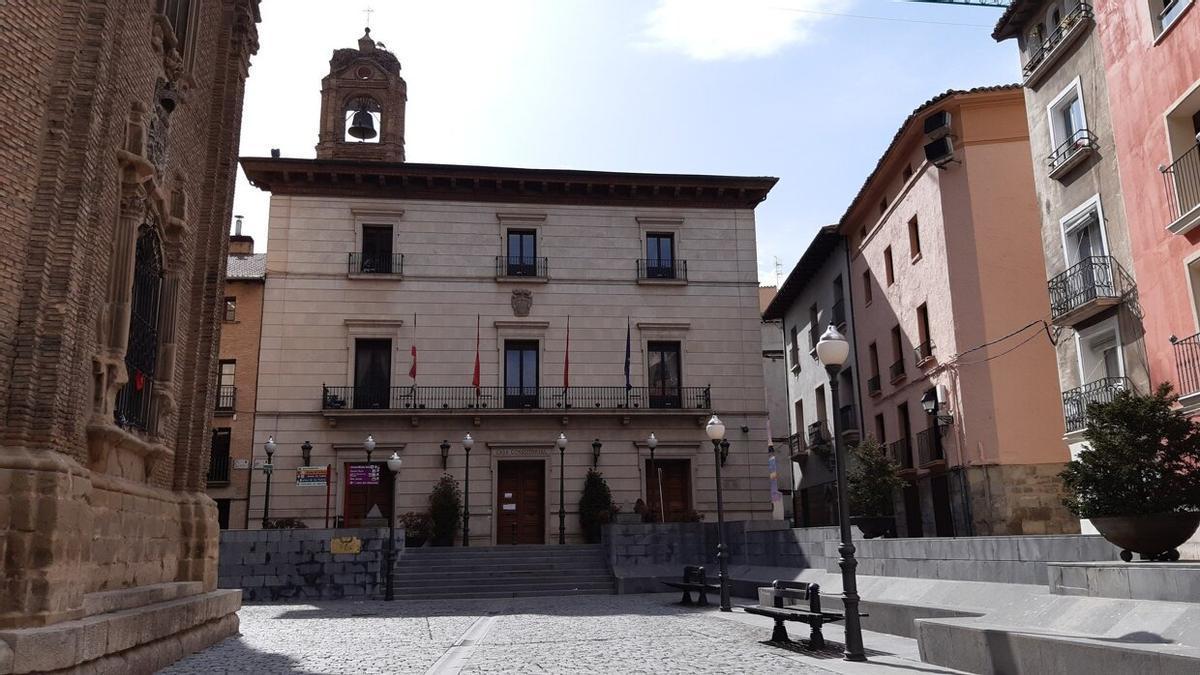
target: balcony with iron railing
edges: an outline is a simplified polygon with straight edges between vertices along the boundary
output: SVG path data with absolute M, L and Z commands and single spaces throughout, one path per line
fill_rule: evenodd
M 909 440 L 905 438 L 893 442 L 888 445 L 888 455 L 897 465 L 902 470 L 910 470 L 914 468 L 911 450 Z
M 231 465 L 230 456 L 227 449 L 223 451 L 214 450 L 210 454 L 210 463 L 206 480 L 207 486 L 212 487 L 227 485 L 230 483 L 230 471 Z
M 788 443 L 791 454 L 791 458 L 794 462 L 808 453 L 808 448 L 805 431 L 790 435 L 788 438 Z
M 933 358 L 934 345 L 931 339 L 927 339 L 914 347 L 914 353 L 916 362 L 918 366 L 924 365 L 925 363 Z
M 881 376 L 877 374 L 867 379 L 867 386 L 868 394 L 872 396 L 879 395 L 881 392 Z
M 379 275 L 402 276 L 403 272 L 404 254 L 382 253 L 353 252 L 348 254 L 348 274 L 352 276 L 368 276 Z
M 944 449 L 939 437 L 941 433 L 941 428 L 935 425 L 917 433 L 916 438 L 918 462 L 918 467 L 925 467 L 936 463 L 945 461 Z
M 1183 400 L 1200 394 L 1200 334 L 1181 339 L 1172 336 L 1171 340 L 1175 357 L 1177 372 L 1177 392 Z
M 1171 233 L 1179 235 L 1186 234 L 1200 225 L 1200 140 L 1168 166 L 1159 166 L 1164 178 L 1164 186 L 1172 220 L 1166 227 Z
M 321 408 L 327 414 L 353 414 L 376 411 L 397 412 L 407 415 L 436 414 L 456 412 L 501 413 L 521 410 L 560 413 L 565 411 L 582 412 L 681 412 L 710 411 L 712 407 L 710 387 L 661 388 L 657 387 L 591 386 L 568 387 L 433 386 L 363 387 L 322 385 Z
M 687 261 L 675 259 L 668 260 L 654 259 L 638 259 L 637 264 L 637 281 L 642 282 L 672 282 L 681 283 L 687 281 Z
M 496 256 L 496 279 L 519 279 L 542 280 L 548 279 L 548 259 L 544 257 L 510 256 Z
M 1033 87 L 1051 72 L 1054 65 L 1087 30 L 1095 20 L 1091 4 L 1081 2 L 1078 6 L 1064 16 L 1052 32 L 1035 47 L 1023 66 L 1023 86 Z
M 1062 397 L 1065 425 L 1067 433 L 1077 432 L 1086 428 L 1088 420 L 1087 415 L 1087 409 L 1090 404 L 1111 402 L 1117 394 L 1130 389 L 1131 385 L 1129 379 L 1125 377 L 1113 377 L 1101 379 L 1063 393 Z
M 1126 294 L 1136 289 L 1133 279 L 1112 256 L 1089 256 L 1048 281 L 1052 323 L 1063 326 L 1074 326 L 1123 301 Z
M 829 430 L 829 426 L 826 420 L 818 420 L 809 424 L 807 428 L 807 444 L 810 449 L 826 448 L 831 444 L 832 436 Z
M 232 385 L 219 385 L 216 398 L 215 407 L 216 414 L 231 414 L 235 411 L 236 401 L 236 386 Z
M 843 438 L 850 442 L 856 442 L 860 435 L 858 412 L 856 406 L 852 405 L 843 405 L 840 409 L 838 414 L 839 416 L 838 420 Z
M 844 299 L 838 299 L 833 304 L 831 308 L 832 324 L 840 328 L 845 326 L 846 322 L 846 318 L 845 303 Z
M 889 370 L 890 379 L 893 383 L 898 381 L 906 376 L 905 362 L 902 356 L 890 365 Z
M 1049 177 L 1056 180 L 1066 175 L 1095 153 L 1098 138 L 1086 128 L 1077 130 L 1055 148 L 1047 159 Z

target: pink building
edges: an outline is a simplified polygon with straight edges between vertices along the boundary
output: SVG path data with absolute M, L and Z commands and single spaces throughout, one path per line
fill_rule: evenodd
M 1200 324 L 1197 320 L 1197 306 L 1200 301 L 1200 101 L 1200 10 L 1194 9 L 1195 0 L 1098 0 L 1095 7 L 1097 27 L 1103 51 L 1111 116 L 1141 309 L 1151 382 L 1172 381 L 1183 396 L 1185 409 L 1200 410 Z
M 908 484 L 895 499 L 900 536 L 1018 534 L 1078 531 L 1078 522 L 1061 506 L 1059 472 L 1068 458 L 1054 348 L 1041 322 L 1050 311 L 1022 88 L 1016 85 L 945 93 L 920 106 L 906 120 L 840 222 L 839 230 L 848 239 L 856 352 L 861 381 L 864 434 L 886 443 Z

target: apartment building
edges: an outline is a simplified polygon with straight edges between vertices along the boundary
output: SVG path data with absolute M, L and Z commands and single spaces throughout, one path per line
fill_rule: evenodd
M 725 510 L 731 520 L 771 517 L 761 324 L 756 266 L 754 210 L 775 183 L 775 178 L 645 174 L 406 163 L 403 154 L 403 120 L 407 94 L 398 59 L 366 35 L 355 49 L 337 49 L 322 85 L 321 137 L 316 159 L 242 158 L 250 182 L 272 194 L 255 430 L 256 461 L 269 438 L 274 444 L 270 518 L 299 518 L 310 524 L 386 522 L 389 514 L 424 510 L 433 485 L 444 473 L 456 478 L 468 501 L 471 544 L 545 543 L 558 540 L 579 541 L 578 502 L 587 469 L 602 471 L 617 503 L 626 514 L 642 506 L 660 521 L 715 520 L 716 468 L 721 465 Z M 703 427 L 715 411 L 727 425 L 727 447 L 715 453 Z M 266 482 L 255 478 L 249 511 L 252 526 L 264 515 Z M 404 466 L 393 478 L 382 460 L 396 453 Z M 331 468 L 325 483 L 316 477 L 302 466 Z
M 1067 458 L 1052 334 L 1040 322 L 1051 315 L 1046 292 L 1040 217 L 1034 185 L 1022 87 L 1011 85 L 942 93 L 916 109 L 903 124 L 839 223 L 839 233 L 848 238 L 855 342 L 864 388 L 861 414 L 867 432 L 884 441 L 907 482 L 895 504 L 900 536 L 1016 534 L 1078 531 L 1078 522 L 1062 507 L 1059 474 Z
M 230 236 L 223 300 L 220 315 L 222 324 L 218 354 L 216 392 L 211 424 L 210 458 L 206 481 L 208 495 L 216 502 L 220 529 L 248 527 L 250 482 L 255 475 L 250 471 L 254 448 L 254 423 L 266 264 L 266 254 L 254 254 L 254 238 L 241 234 L 242 220 L 237 216 L 234 234 Z
M 796 525 L 804 527 L 834 525 L 837 521 L 837 499 L 834 470 L 834 418 L 838 418 L 844 439 L 848 444 L 857 442 L 862 427 L 858 403 L 858 378 L 852 306 L 848 300 L 851 290 L 846 244 L 835 225 L 821 227 L 764 312 L 764 320 L 780 321 L 787 366 L 786 382 L 789 418 L 789 451 L 797 469 L 793 482 L 793 505 Z M 815 346 L 821 335 L 830 324 L 845 334 L 853 350 L 839 376 L 839 407 L 834 407 L 828 374 L 816 357 Z
M 1057 334 L 1057 358 L 1065 433 L 1073 456 L 1081 449 L 1089 403 L 1110 400 L 1116 392 L 1130 388 L 1145 392 L 1151 387 L 1143 322 L 1118 161 L 1118 146 L 1112 120 L 1104 54 L 1092 4 L 1075 0 L 1015 2 L 1006 11 L 992 36 L 998 40 L 1016 39 L 1021 58 L 1034 181 L 1041 210 L 1041 229 L 1052 324 Z
M 772 519 L 792 522 L 793 514 L 792 496 L 793 476 L 797 473 L 789 450 L 788 401 L 786 376 L 787 364 L 782 339 L 781 321 L 762 319 L 762 339 L 763 371 L 768 419 L 769 447 L 775 463 L 774 490 L 772 494 Z M 764 313 L 778 292 L 777 286 L 759 286 L 759 309 Z

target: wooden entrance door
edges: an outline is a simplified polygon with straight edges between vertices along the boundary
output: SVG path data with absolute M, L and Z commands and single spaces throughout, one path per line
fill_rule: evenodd
M 692 510 L 690 482 L 690 459 L 660 459 L 652 462 L 647 458 L 645 467 L 647 480 L 646 492 L 648 501 L 647 505 L 653 514 L 656 522 L 687 522 Z M 660 498 L 660 483 L 662 497 Z
M 503 461 L 498 463 L 497 480 L 497 543 L 501 545 L 518 544 L 544 544 L 546 523 L 545 516 L 545 468 L 542 460 L 527 461 Z
M 369 463 L 345 463 L 343 474 L 344 501 L 343 506 L 343 527 L 387 526 L 392 512 L 393 476 L 384 462 Z M 363 484 L 372 479 L 377 480 L 375 484 Z

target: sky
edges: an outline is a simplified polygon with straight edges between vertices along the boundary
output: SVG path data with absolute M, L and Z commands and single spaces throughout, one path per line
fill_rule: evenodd
M 321 81 L 334 48 L 355 47 L 369 16 L 371 35 L 398 56 L 408 88 L 405 137 L 407 161 L 589 170 L 772 176 L 781 179 L 756 212 L 759 282 L 774 285 L 777 260 L 785 278 L 821 225 L 837 222 L 906 116 L 941 91 L 1019 81 L 1019 64 L 1014 42 L 996 43 L 989 36 L 1001 9 L 888 0 L 350 0 L 263 0 L 259 53 L 253 57 L 245 98 L 240 152 L 244 156 L 268 156 L 277 147 L 284 157 L 314 158 L 318 129 Z M 239 169 L 234 213 L 245 216 L 244 233 L 255 237 L 257 251 L 265 251 L 269 195 L 251 186 Z

